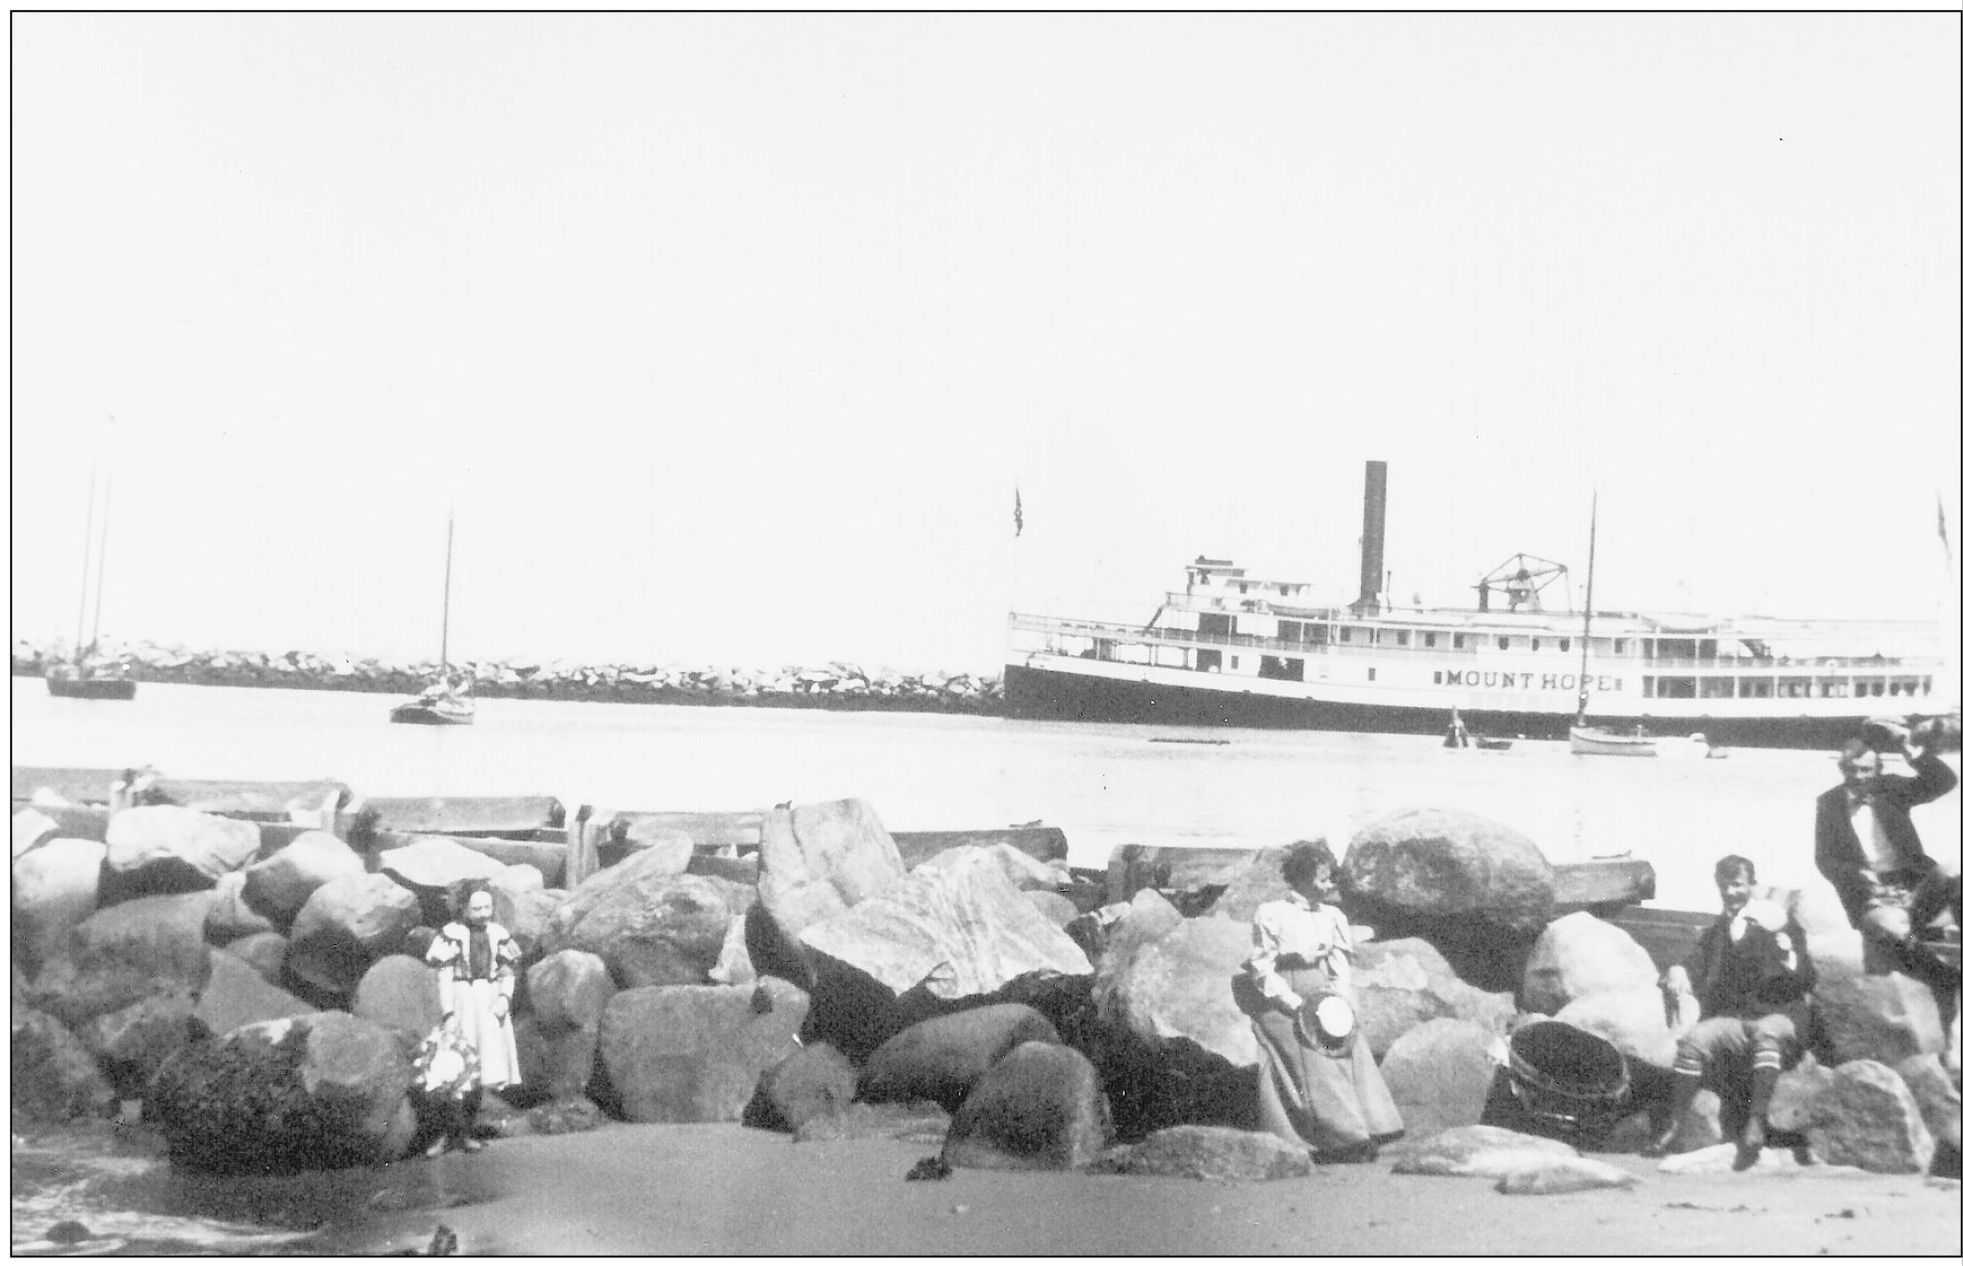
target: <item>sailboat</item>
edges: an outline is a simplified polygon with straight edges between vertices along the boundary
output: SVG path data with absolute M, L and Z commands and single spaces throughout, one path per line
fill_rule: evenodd
M 97 470 L 91 472 L 80 595 L 73 657 L 53 663 L 46 672 L 47 687 L 51 696 L 97 700 L 128 701 L 133 699 L 137 684 L 120 660 L 97 661 L 95 657 L 100 639 L 104 563 L 107 543 L 109 480 L 102 479 L 103 509 L 99 524 L 96 516 Z M 87 645 L 82 642 L 83 630 L 88 622 L 90 574 L 94 571 L 94 617 Z
M 468 694 L 466 681 L 461 675 L 453 682 L 448 659 L 448 632 L 454 537 L 454 514 L 452 510 L 446 536 L 446 552 L 441 647 L 441 666 L 437 676 L 416 699 L 398 705 L 390 711 L 390 720 L 395 723 L 446 726 L 467 725 L 474 723 L 474 701 Z
M 1623 733 L 1587 723 L 1589 681 L 1588 662 L 1592 624 L 1597 508 L 1597 498 L 1592 496 L 1588 569 L 1585 597 L 1577 712 L 1569 731 L 1570 749 L 1573 754 L 1648 757 L 1709 757 L 1712 753 L 1711 746 L 1700 732 L 1685 737 L 1647 735 L 1639 722 L 1633 733 Z

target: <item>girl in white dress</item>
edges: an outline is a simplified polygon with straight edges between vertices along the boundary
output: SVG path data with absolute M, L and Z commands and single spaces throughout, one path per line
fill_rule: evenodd
M 463 918 L 442 927 L 427 950 L 427 961 L 436 967 L 443 1026 L 450 1028 L 476 1052 L 476 1072 L 458 1087 L 462 1097 L 444 1101 L 445 1123 L 427 1155 L 437 1156 L 454 1143 L 470 1152 L 483 1146 L 472 1134 L 485 1087 L 496 1089 L 518 1083 L 521 1077 L 510 1011 L 519 951 L 509 933 L 492 919 L 495 901 L 481 881 L 471 881 L 460 894 Z

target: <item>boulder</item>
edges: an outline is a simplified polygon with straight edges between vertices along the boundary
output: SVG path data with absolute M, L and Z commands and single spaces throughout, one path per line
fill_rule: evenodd
M 622 814 L 615 818 L 611 828 L 603 833 L 599 851 L 603 861 L 615 865 L 629 858 L 647 855 L 643 864 L 652 871 L 675 875 L 685 872 L 694 853 L 694 840 L 688 831 L 631 814 Z
M 1526 1011 L 1554 1015 L 1576 999 L 1594 993 L 1657 994 L 1658 974 L 1648 952 L 1625 930 L 1585 912 L 1574 912 L 1555 920 L 1542 931 L 1529 956 L 1520 995 L 1520 1007 Z
M 75 1030 L 96 1016 L 118 1011 L 148 995 L 182 989 L 195 993 L 204 986 L 211 952 L 202 935 L 213 895 L 208 891 L 141 898 L 101 909 L 71 929 L 67 955 L 52 962 L 32 985 L 34 1004 Z
M 1489 1029 L 1465 1020 L 1444 1018 L 1425 1021 L 1397 1038 L 1386 1050 L 1379 1069 L 1403 1120 L 1406 1137 L 1417 1140 L 1455 1127 L 1478 1124 L 1505 1056 L 1505 1044 Z
M 194 1040 L 197 1034 L 191 1021 L 195 1004 L 190 991 L 181 988 L 150 994 L 117 1011 L 93 1017 L 75 1032 L 121 1097 L 142 1098 L 149 1081 L 165 1061 Z
M 914 871 L 961 864 L 964 858 L 974 854 L 987 858 L 999 867 L 1011 885 L 1020 891 L 1029 892 L 1057 889 L 1070 886 L 1074 882 L 1067 866 L 1058 862 L 1040 860 L 1006 843 L 997 843 L 992 845 L 963 845 L 937 853 L 921 861 L 914 867 Z
M 1943 1051 L 1942 1025 L 1935 997 L 1927 985 L 1899 973 L 1868 975 L 1857 965 L 1831 960 L 1816 962 L 1818 978 L 1813 995 L 1816 1041 L 1831 1053 L 1828 1063 L 1837 1065 L 1856 1060 L 1871 1060 L 1890 1066 L 1918 1054 Z
M 96 842 L 55 837 L 23 856 L 18 855 L 12 866 L 10 944 L 15 961 L 31 972 L 66 951 L 71 930 L 97 911 L 101 870 L 107 846 Z
M 554 919 L 567 902 L 569 894 L 563 889 L 526 888 L 502 894 L 494 893 L 497 920 L 513 938 L 523 958 L 530 958 L 539 953 Z
M 1281 863 L 1295 844 L 1278 847 L 1264 848 L 1251 853 L 1244 867 L 1224 877 L 1227 881 L 1224 889 L 1207 910 L 1211 914 L 1252 922 L 1260 905 L 1270 901 L 1285 899 L 1292 890 L 1281 875 Z
M 1607 1162 L 1577 1156 L 1569 1158 L 1549 1157 L 1510 1171 L 1501 1177 L 1495 1188 L 1503 1194 L 1563 1194 L 1594 1189 L 1635 1187 L 1641 1181 L 1638 1176 Z
M 1155 1131 L 1137 1143 L 1111 1147 L 1090 1168 L 1090 1173 L 1123 1174 L 1219 1181 L 1261 1181 L 1312 1176 L 1316 1169 L 1311 1151 L 1267 1133 L 1216 1126 L 1182 1125 Z
M 438 928 L 455 916 L 451 901 L 458 886 L 469 880 L 489 880 L 504 869 L 504 864 L 455 840 L 439 835 L 414 836 L 411 843 L 379 852 L 377 861 L 379 871 L 416 895 L 422 904 L 423 920 Z
M 978 1007 L 924 1020 L 907 1027 L 873 1051 L 858 1078 L 858 1096 L 868 1102 L 936 1101 L 950 1111 L 956 1110 L 988 1068 L 1025 1041 L 1060 1042 L 1053 1024 L 1033 1008 L 1016 1002 Z
M 801 1143 L 863 1138 L 881 1138 L 938 1147 L 943 1143 L 951 1124 L 950 1115 L 933 1103 L 877 1104 L 854 1103 L 837 1112 L 813 1116 L 796 1128 L 793 1141 Z
M 114 1114 L 118 1105 L 117 1096 L 93 1056 L 76 1036 L 50 1015 L 17 1005 L 12 1010 L 10 1034 L 10 1085 L 12 1112 L 16 1131 L 26 1122 L 62 1122 L 78 1117 L 106 1117 Z
M 1895 1067 L 1917 1105 L 1924 1125 L 1936 1143 L 1954 1151 L 1959 1149 L 1959 1089 L 1944 1069 L 1939 1055 L 1923 1054 L 1904 1060 Z
M 435 968 L 420 959 L 401 954 L 389 954 L 378 959 L 362 976 L 354 992 L 350 1010 L 355 1016 L 398 1032 L 413 1042 L 419 1042 L 439 1025 L 442 1015 Z
M 518 893 L 545 890 L 547 886 L 543 873 L 538 866 L 528 863 L 513 863 L 487 881 L 487 885 L 496 900 L 503 901 Z
M 159 1070 L 145 1103 L 145 1119 L 164 1135 L 173 1164 L 224 1174 L 272 1174 L 388 1162 L 404 1155 L 416 1132 L 415 1112 L 409 1101 L 410 1063 L 398 1038 L 385 1028 L 346 1014 L 330 1012 L 247 1025 L 215 1040 L 186 1047 Z
M 212 954 L 210 975 L 191 1014 L 195 1032 L 208 1037 L 220 1037 L 242 1026 L 314 1013 L 314 1007 L 275 985 L 250 963 L 228 951 Z
M 270 856 L 245 869 L 245 897 L 252 907 L 275 920 L 281 926 L 290 925 L 316 889 L 333 880 L 366 874 L 367 868 L 363 857 L 342 840 L 325 831 L 307 831 Z
M 1440 928 L 1450 933 L 1475 937 L 1481 929 L 1513 936 L 1536 936 L 1551 919 L 1554 896 L 1553 870 L 1534 842 L 1511 828 L 1471 813 L 1448 809 L 1410 809 L 1388 815 L 1363 828 L 1352 839 L 1341 867 L 1340 884 L 1353 918 L 1379 926 L 1408 924 L 1415 929 Z
M 404 936 L 419 920 L 422 906 L 416 895 L 384 874 L 365 874 L 332 880 L 315 890 L 294 920 L 285 962 L 287 976 L 328 997 L 344 998 L 350 995 L 374 959 L 401 949 Z
M 1890 1067 L 1866 1058 L 1835 1066 L 1830 1084 L 1814 1100 L 1806 1135 L 1815 1159 L 1830 1164 L 1848 1165 L 1878 1173 L 1924 1173 L 1935 1155 L 1935 1142 L 1923 1122 L 1918 1104 L 1904 1079 Z
M 235 957 L 249 966 L 267 982 L 277 985 L 284 977 L 284 961 L 287 949 L 287 938 L 275 932 L 265 932 L 242 937 L 225 945 L 218 951 Z
M 1111 1118 L 1096 1069 L 1084 1055 L 1070 1047 L 1039 1041 L 1023 1043 L 994 1064 L 981 1078 L 953 1116 L 941 1154 L 942 1163 L 958 1168 L 1069 1170 L 1094 1163 L 1110 1140 Z
M 920 985 L 930 996 L 951 1001 L 992 993 L 1018 977 L 1034 972 L 1090 976 L 1093 967 L 1073 940 L 1028 904 L 985 850 L 966 848 L 945 854 L 843 912 L 802 926 L 801 939 L 806 948 L 861 971 L 898 996 Z
M 773 809 L 764 816 L 759 851 L 759 897 L 777 925 L 796 943 L 807 927 L 834 918 L 901 881 L 907 873 L 896 845 L 868 804 L 850 799 Z
M 633 1122 L 688 1122 L 738 1121 L 755 1094 L 763 1071 L 791 1055 L 809 1007 L 808 997 L 794 986 L 767 976 L 754 987 L 698 986 L 654 986 L 623 990 L 607 1003 L 600 1026 L 600 1060 L 622 1117 Z
M 1782 1073 L 1776 1084 L 1767 1115 L 1767 1123 L 1773 1129 L 1790 1132 L 1803 1132 L 1813 1120 L 1813 1104 L 1832 1082 L 1832 1071 L 1820 1064 L 1810 1051 L 1802 1055 L 1795 1067 Z
M 1143 948 L 1158 941 L 1184 922 L 1184 916 L 1168 901 L 1153 889 L 1142 889 L 1128 902 L 1094 912 L 1103 927 L 1103 952 L 1097 965 L 1094 997 L 1101 1000 L 1116 979 Z
M 1374 1053 L 1385 1054 L 1396 1040 L 1424 1021 L 1445 1018 L 1464 1020 L 1496 1033 L 1504 1033 L 1518 1011 L 1510 994 L 1485 991 L 1461 980 L 1445 957 L 1432 944 L 1417 938 L 1399 938 L 1358 944 L 1352 984 L 1361 1028 Z
M 277 931 L 279 926 L 274 920 L 253 907 L 245 898 L 246 872 L 232 872 L 219 879 L 212 889 L 214 899 L 207 916 L 205 931 L 206 941 L 215 946 L 222 946 L 247 936 Z
M 1517 1170 L 1543 1164 L 1549 1159 L 1572 1159 L 1580 1155 L 1572 1145 L 1560 1141 L 1522 1133 L 1490 1125 L 1476 1124 L 1452 1127 L 1428 1138 L 1395 1145 L 1394 1173 L 1499 1179 Z
M 521 1065 L 526 1086 L 558 1099 L 585 1093 L 597 1066 L 600 1025 L 607 1004 L 618 991 L 601 957 L 581 950 L 562 950 L 531 965 L 525 976 L 531 1011 L 519 1019 Z
M 641 868 L 631 878 L 608 886 L 595 900 L 582 900 L 585 884 L 558 908 L 539 943 L 548 954 L 571 948 L 599 955 L 622 988 L 707 984 L 721 959 L 733 925 L 754 897 L 750 890 L 724 880 Z
M 1023 892 L 1024 897 L 1040 914 L 1058 927 L 1067 929 L 1069 925 L 1080 917 L 1080 912 L 1071 900 L 1059 893 L 1039 890 Z
M 106 872 L 119 893 L 163 894 L 209 889 L 221 875 L 246 867 L 256 855 L 261 841 L 258 826 L 251 822 L 213 816 L 169 804 L 126 809 L 111 816 L 107 832 Z
M 1566 1005 L 1553 1017 L 1608 1040 L 1627 1060 L 1638 1060 L 1654 1069 L 1667 1070 L 1673 1067 L 1678 1040 L 1665 1022 L 1661 991 L 1654 986 L 1625 992 L 1596 992 L 1580 996 Z
M 17 862 L 26 854 L 62 834 L 60 824 L 51 816 L 33 807 L 27 807 L 16 812 L 12 819 L 12 859 Z
M 774 1116 L 774 1122 L 787 1131 L 796 1131 L 816 1118 L 841 1113 L 852 1103 L 857 1092 L 858 1078 L 851 1061 L 829 1043 L 820 1042 L 797 1049 L 790 1057 L 764 1072 L 759 1086 Z

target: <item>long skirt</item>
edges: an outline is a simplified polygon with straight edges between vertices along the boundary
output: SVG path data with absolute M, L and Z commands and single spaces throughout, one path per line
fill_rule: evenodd
M 1403 1132 L 1403 1121 L 1381 1076 L 1360 1023 L 1346 1056 L 1333 1057 L 1299 1037 L 1294 1016 L 1275 1005 L 1258 1011 L 1253 1021 L 1260 1062 L 1258 1113 L 1262 1130 L 1322 1152 L 1394 1138 Z M 1325 975 L 1313 969 L 1283 972 L 1293 989 L 1306 999 L 1329 990 Z
M 457 981 L 456 1018 L 462 1036 L 477 1053 L 480 1073 L 478 1085 L 493 1090 L 520 1082 L 519 1061 L 513 1028 L 509 1016 L 500 1021 L 494 1011 L 494 1002 L 499 996 L 496 986 L 491 980 Z

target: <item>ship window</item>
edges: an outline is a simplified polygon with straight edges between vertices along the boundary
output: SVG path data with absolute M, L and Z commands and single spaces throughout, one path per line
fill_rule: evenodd
M 1559 641 L 1559 647 L 1562 652 L 1568 652 L 1571 648 L 1571 639 L 1562 637 Z
M 1239 667 L 1239 657 L 1236 655 L 1231 657 L 1230 662 L 1230 668 L 1237 670 Z
M 1506 650 L 1510 648 L 1510 639 L 1507 635 L 1502 635 L 1497 638 L 1497 647 L 1501 650 Z
M 1772 680 L 1768 678 L 1740 678 L 1738 684 L 1739 697 L 1756 698 L 1772 698 Z
M 1461 633 L 1455 633 L 1453 636 L 1453 649 L 1464 649 L 1465 645 L 1465 635 Z
M 1613 649 L 1614 653 L 1619 655 L 1625 653 L 1626 643 L 1626 639 L 1618 638 L 1613 640 Z
M 1376 681 L 1377 672 L 1376 668 L 1373 667 L 1368 669 L 1368 681 Z
M 1541 643 L 1539 638 L 1536 637 L 1531 640 L 1531 650 L 1536 651 L 1540 650 Z
M 1656 684 L 1654 697 L 1663 698 L 1696 698 L 1696 678 L 1685 676 L 1679 677 L 1658 677 L 1654 679 Z
M 1338 640 L 1342 643 L 1348 643 L 1351 639 L 1351 629 L 1347 626 L 1342 626 L 1338 632 Z
M 1736 694 L 1736 680 L 1730 677 L 1706 677 L 1701 680 L 1699 694 L 1705 698 L 1731 698 Z
M 1370 644 L 1375 645 L 1379 643 L 1380 639 L 1380 630 L 1374 628 L 1369 631 L 1369 640 Z
M 1397 644 L 1401 646 L 1409 646 L 1410 635 L 1408 631 L 1400 630 L 1397 635 Z
M 1195 665 L 1197 670 L 1207 672 L 1219 672 L 1221 664 L 1221 653 L 1217 650 L 1198 650 Z
M 1443 672 L 1435 669 L 1433 676 L 1433 685 L 1443 685 Z
M 1436 647 L 1436 633 L 1427 631 L 1424 635 L 1424 645 L 1428 648 Z

